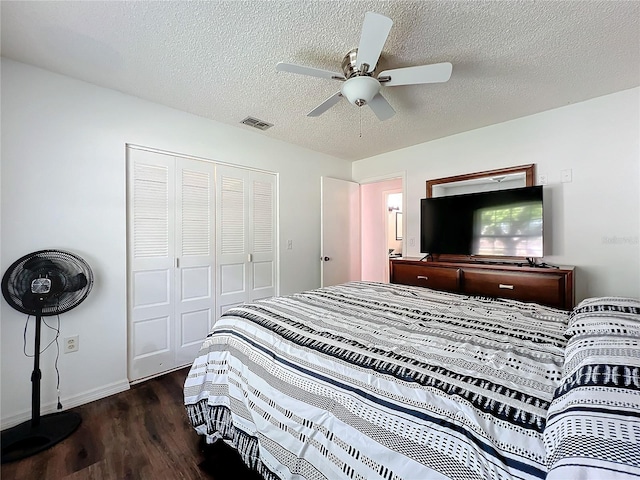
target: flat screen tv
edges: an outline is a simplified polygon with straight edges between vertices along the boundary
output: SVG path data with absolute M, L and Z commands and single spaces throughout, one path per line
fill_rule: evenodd
M 421 252 L 425 254 L 449 254 L 494 257 L 512 257 L 535 258 L 543 257 L 543 186 L 534 186 L 513 189 L 421 199 L 421 231 L 420 242 Z

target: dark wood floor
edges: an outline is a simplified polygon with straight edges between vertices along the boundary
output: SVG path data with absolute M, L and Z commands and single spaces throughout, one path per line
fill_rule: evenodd
M 2 465 L 0 472 L 1 480 L 55 480 L 59 479 L 134 480 L 162 479 L 257 480 L 261 477 L 247 470 L 236 453 L 221 443 L 205 447 L 189 423 L 184 407 L 182 390 L 188 369 L 183 369 L 134 386 L 128 391 L 73 409 L 84 419 L 78 430 L 62 442 L 47 450 L 26 459 Z

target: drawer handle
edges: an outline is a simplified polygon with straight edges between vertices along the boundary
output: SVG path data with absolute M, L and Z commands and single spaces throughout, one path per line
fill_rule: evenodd
M 417 279 L 421 279 L 428 280 L 428 276 L 419 275 L 418 274 Z
M 514 285 L 506 284 L 499 284 L 499 288 L 502 289 L 507 289 L 512 290 L 514 289 Z

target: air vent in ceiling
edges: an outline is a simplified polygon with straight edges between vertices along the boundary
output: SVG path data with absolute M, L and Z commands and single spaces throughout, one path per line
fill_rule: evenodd
M 241 121 L 241 123 L 250 126 L 264 131 L 273 126 L 273 124 L 251 117 L 246 117 L 245 119 Z

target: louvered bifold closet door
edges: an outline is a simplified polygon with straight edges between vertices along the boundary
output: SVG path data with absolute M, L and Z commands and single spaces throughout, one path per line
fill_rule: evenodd
M 249 299 L 254 300 L 269 297 L 276 295 L 276 187 L 276 175 L 257 172 L 251 172 L 250 181 L 250 212 L 249 216 L 250 240 L 250 248 L 252 255 L 249 271 L 250 279 L 250 289 Z
M 218 317 L 231 307 L 241 304 L 248 299 L 249 290 L 247 270 L 249 251 L 247 221 L 248 213 L 247 197 L 248 193 L 250 172 L 248 170 L 216 165 L 216 197 L 218 208 L 216 218 L 217 230 L 217 273 L 216 277 L 217 287 L 216 305 L 218 309 Z
M 129 311 L 129 379 L 135 380 L 172 368 L 175 363 L 174 338 L 174 235 L 175 161 L 173 157 L 145 151 L 129 149 L 128 173 L 129 291 L 128 297 Z
M 177 368 L 192 362 L 214 321 L 215 235 L 215 166 L 212 162 L 200 161 L 132 148 L 128 148 L 128 237 L 129 283 L 128 299 L 129 313 L 129 380 L 135 381 Z
M 276 175 L 227 166 L 216 166 L 216 193 L 218 205 L 217 226 L 217 293 L 216 303 L 218 310 L 218 316 L 232 307 L 254 299 L 276 295 Z
M 176 366 L 192 362 L 214 322 L 214 299 L 215 295 L 214 282 L 215 273 L 214 266 L 214 197 L 215 168 L 213 163 L 178 158 L 176 176 L 176 284 L 175 314 Z

